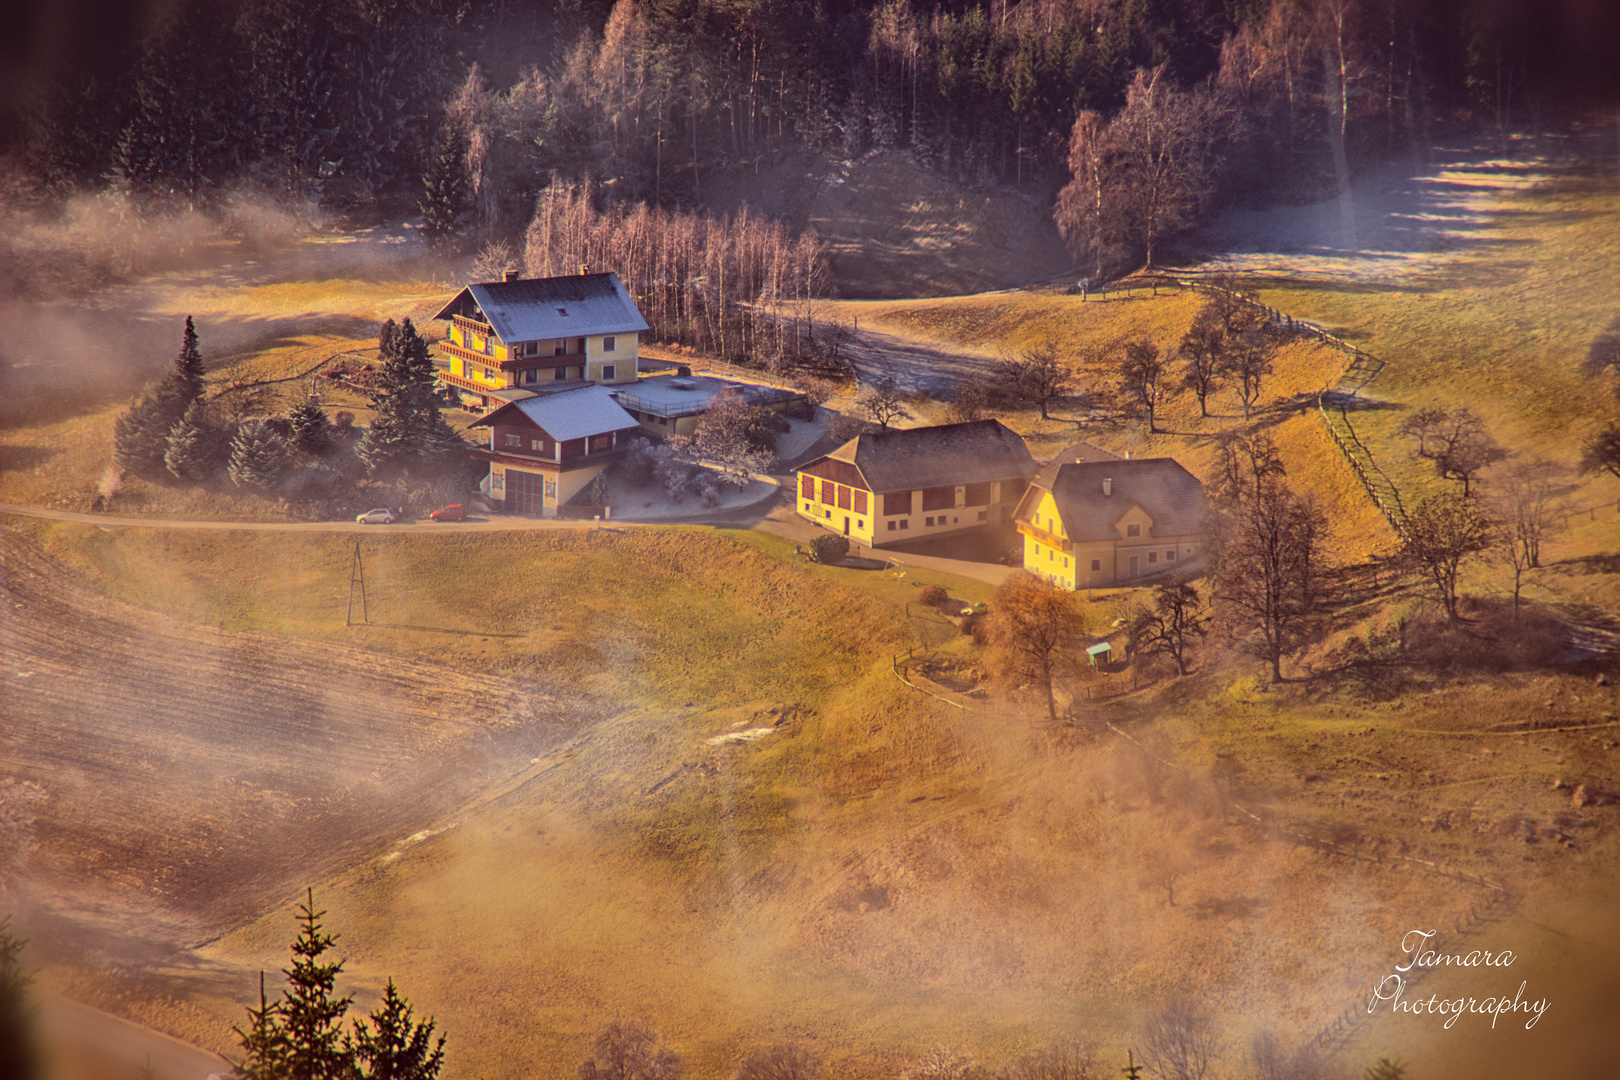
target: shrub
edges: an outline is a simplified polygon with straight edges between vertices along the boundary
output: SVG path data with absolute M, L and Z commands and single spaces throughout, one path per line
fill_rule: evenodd
M 839 562 L 848 555 L 849 545 L 847 538 L 838 535 L 826 534 L 815 537 L 810 544 L 812 557 L 817 563 L 830 564 Z
M 921 603 L 930 607 L 943 608 L 949 603 L 949 595 L 943 587 L 936 585 L 928 585 L 922 589 L 919 598 Z

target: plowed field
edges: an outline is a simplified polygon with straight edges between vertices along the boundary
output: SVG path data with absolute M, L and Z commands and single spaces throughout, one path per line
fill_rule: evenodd
M 0 897 L 25 913 L 41 943 L 74 941 L 102 952 L 137 919 L 147 930 L 135 937 L 185 941 L 213 935 L 334 867 L 402 840 L 589 721 L 589 709 L 532 685 L 379 654 L 358 648 L 231 632 L 169 618 L 86 591 L 50 561 L 32 540 L 0 531 Z

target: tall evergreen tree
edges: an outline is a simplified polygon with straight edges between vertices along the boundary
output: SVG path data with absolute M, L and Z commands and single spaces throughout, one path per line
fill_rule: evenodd
M 435 143 L 424 179 L 424 192 L 420 205 L 426 242 L 435 250 L 445 250 L 453 245 L 458 231 L 467 214 L 468 202 L 466 157 L 469 145 L 467 134 L 454 122 L 445 125 Z
M 167 471 L 181 481 L 198 482 L 217 472 L 228 444 L 222 437 L 222 433 L 210 423 L 200 403 L 194 401 L 173 425 L 167 435 L 164 462 Z
M 248 1008 L 249 1026 L 247 1031 L 234 1028 L 245 1055 L 232 1072 L 240 1080 L 283 1080 L 286 1076 L 286 1049 L 283 1030 L 280 1025 L 280 1003 L 269 1003 L 266 997 L 263 971 L 260 975 L 260 1000 L 258 1009 Z
M 170 380 L 176 393 L 189 404 L 201 395 L 203 387 L 205 370 L 198 346 L 198 336 L 194 327 L 193 317 L 188 315 L 186 319 L 181 350 L 170 373 Z
M 434 472 L 449 464 L 449 456 L 465 457 L 465 443 L 450 429 L 439 413 L 435 384 L 436 377 L 426 341 L 407 317 L 400 325 L 390 320 L 380 329 L 379 346 L 383 363 L 372 394 L 376 416 L 356 451 L 372 475 L 396 478 L 411 473 Z
M 355 1057 L 362 1067 L 365 1080 L 436 1080 L 442 1067 L 445 1036 L 433 1040 L 434 1020 L 414 1023 L 412 1007 L 399 993 L 391 977 L 386 986 L 382 1007 L 371 1014 L 369 1027 L 356 1021 L 352 1045 Z
M 336 937 L 324 932 L 320 921 L 326 912 L 314 910 L 312 889 L 297 916 L 302 930 L 292 946 L 293 966 L 283 971 L 289 983 L 278 1006 L 278 1020 L 285 1039 L 286 1074 L 290 1080 L 352 1080 L 352 1058 L 345 1043 L 343 1021 L 352 997 L 336 995 L 336 979 L 343 967 L 343 961 L 328 963 L 321 959 L 335 945 Z
M 288 417 L 291 444 L 299 450 L 317 458 L 329 448 L 332 428 L 331 422 L 317 401 L 312 398 L 293 408 Z
M 162 379 L 141 396 L 115 421 L 114 442 L 114 462 L 120 469 L 149 477 L 161 476 L 165 471 L 169 436 L 172 429 L 202 393 L 204 372 L 192 318 L 188 315 L 183 336 L 182 349 Z
M 230 479 L 238 486 L 266 491 L 274 489 L 280 481 L 286 465 L 287 445 L 285 440 L 263 420 L 251 419 L 241 424 L 232 440 L 228 472 Z

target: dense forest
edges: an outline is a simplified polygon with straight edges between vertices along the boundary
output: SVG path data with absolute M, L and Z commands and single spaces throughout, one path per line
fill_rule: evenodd
M 1104 230 L 1086 214 L 1111 216 L 1086 166 L 1118 164 L 1124 129 L 1098 140 L 1133 102 L 1199 125 L 1197 174 L 1157 226 L 1167 236 L 1219 202 L 1275 192 L 1328 194 L 1364 162 L 1425 150 L 1442 131 L 1528 129 L 1566 101 L 1606 90 L 1616 13 L 1599 0 L 1021 0 L 188 0 L 100 5 L 83 0 L 35 10 L 5 92 L 4 147 L 37 199 L 115 185 L 140 200 L 197 208 L 246 183 L 357 219 L 415 213 L 430 192 L 444 232 L 473 241 L 522 235 L 541 191 L 555 180 L 592 182 L 598 203 L 703 208 L 706 177 L 809 149 L 847 160 L 880 146 L 909 152 L 921 166 L 966 183 L 1002 186 L 1060 208 L 1059 219 L 1077 249 L 1151 256 L 1152 232 Z

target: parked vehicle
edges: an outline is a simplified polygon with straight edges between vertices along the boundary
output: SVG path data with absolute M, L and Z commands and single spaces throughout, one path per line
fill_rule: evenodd
M 440 522 L 465 521 L 467 517 L 467 512 L 463 504 L 451 504 L 432 512 L 430 516 L 431 521 Z
M 396 520 L 394 512 L 386 508 L 376 508 L 358 515 L 355 522 L 365 524 L 391 524 Z

